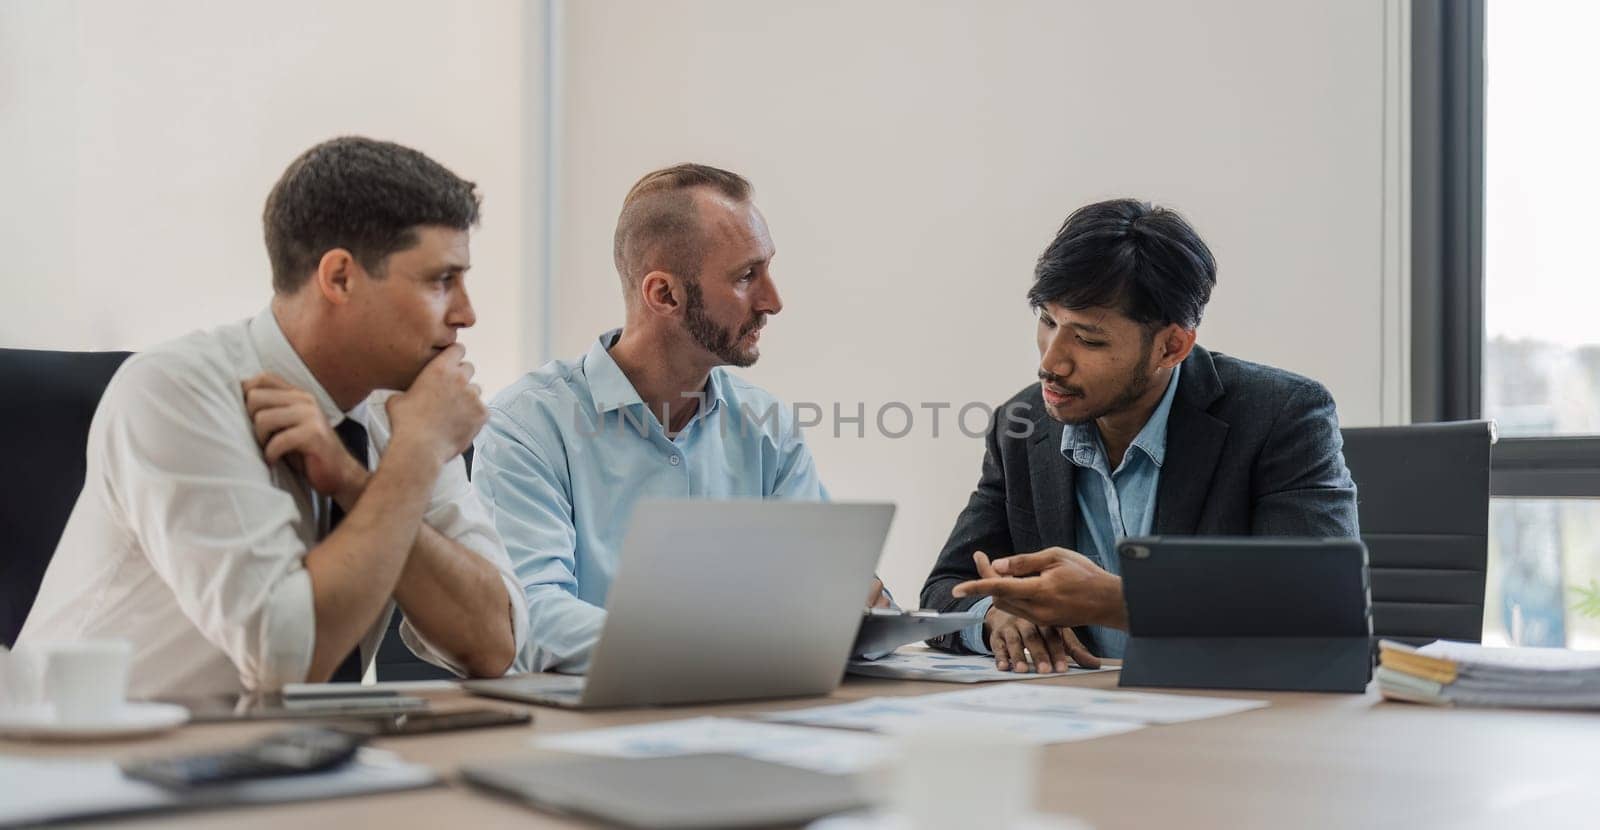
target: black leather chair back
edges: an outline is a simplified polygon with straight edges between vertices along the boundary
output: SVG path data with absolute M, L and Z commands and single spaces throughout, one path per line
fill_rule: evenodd
M 1376 637 L 1418 644 L 1444 639 L 1480 642 L 1485 599 L 1492 425 L 1485 420 L 1387 427 L 1343 429 L 1345 459 L 1357 486 L 1362 537 L 1369 549 L 1374 631 Z
M 107 383 L 130 353 L 124 352 L 65 352 L 0 348 L 0 457 L 5 460 L 6 475 L 0 477 L 0 600 L 0 644 L 13 645 L 32 606 L 45 571 L 84 483 L 86 442 L 89 425 Z

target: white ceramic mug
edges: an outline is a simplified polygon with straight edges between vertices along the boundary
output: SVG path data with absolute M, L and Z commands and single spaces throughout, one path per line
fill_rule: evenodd
M 971 830 L 975 828 L 1017 828 L 1032 812 L 1036 801 L 1038 781 L 1038 749 L 1022 738 L 970 722 L 954 714 L 938 727 L 900 732 L 895 738 L 900 757 L 889 777 L 887 809 L 908 827 L 923 830 Z
M 42 684 L 43 660 L 32 648 L 13 652 L 0 645 L 0 707 L 25 707 L 39 704 L 42 699 Z
M 63 723 L 96 723 L 114 719 L 122 708 L 126 692 L 132 648 L 128 642 L 121 640 L 86 640 L 51 644 L 45 648 L 45 697 L 53 705 L 57 721 Z

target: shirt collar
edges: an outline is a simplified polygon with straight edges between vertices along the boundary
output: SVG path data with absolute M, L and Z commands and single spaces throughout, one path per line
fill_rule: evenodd
M 292 385 L 312 394 L 320 409 L 331 425 L 338 425 L 346 416 L 315 377 L 285 336 L 270 305 L 248 323 L 249 334 L 264 370 L 277 374 Z M 351 415 L 364 414 L 365 400 L 351 411 Z
M 1174 367 L 1165 392 L 1159 404 L 1131 443 L 1129 449 L 1137 448 L 1144 452 L 1159 469 L 1164 463 L 1168 420 L 1178 384 L 1178 377 L 1182 367 L 1180 363 Z M 1098 430 L 1093 422 L 1083 424 L 1067 425 L 1062 432 L 1061 453 L 1070 458 L 1081 452 L 1099 452 L 1102 446 Z
M 609 354 L 609 348 L 621 334 L 621 328 L 605 332 L 593 344 L 585 357 L 583 366 L 591 397 L 598 411 L 603 413 L 644 402 L 624 373 Z
M 631 405 L 643 405 L 642 399 L 633 385 L 608 352 L 620 336 L 622 329 L 616 328 L 601 334 L 586 355 L 583 364 L 591 398 L 597 409 L 602 414 Z M 727 391 L 720 371 L 713 369 L 710 373 L 705 391 L 709 405 L 694 415 L 697 419 L 713 412 L 724 403 Z

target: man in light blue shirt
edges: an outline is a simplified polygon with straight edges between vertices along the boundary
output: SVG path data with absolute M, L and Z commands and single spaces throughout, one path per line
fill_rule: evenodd
M 473 482 L 491 510 L 528 598 L 530 663 L 534 669 L 584 672 L 604 621 L 606 600 L 634 505 L 645 498 L 736 498 L 826 500 L 826 492 L 789 408 L 763 390 L 721 368 L 756 363 L 762 326 L 783 307 L 769 268 L 774 249 L 763 217 L 751 202 L 750 184 L 736 174 L 701 165 L 681 165 L 644 176 L 625 198 L 613 249 L 627 308 L 624 328 L 605 333 L 577 360 L 552 362 L 519 380 L 494 398 L 486 427 L 476 441 Z M 873 583 L 868 604 L 882 604 L 880 583 Z

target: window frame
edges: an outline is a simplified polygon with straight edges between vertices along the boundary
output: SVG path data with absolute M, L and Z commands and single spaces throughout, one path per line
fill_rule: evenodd
M 1412 7 L 1411 165 L 1412 415 L 1415 423 L 1481 418 L 1483 351 L 1484 75 L 1484 0 L 1414 0 Z
M 1418 423 L 1482 418 L 1484 355 L 1485 0 L 1413 0 L 1411 7 L 1411 169 L 1412 421 Z M 1492 453 L 1490 496 L 1511 498 L 1600 498 L 1600 436 L 1559 435 L 1499 438 Z

